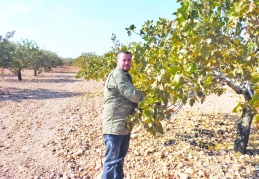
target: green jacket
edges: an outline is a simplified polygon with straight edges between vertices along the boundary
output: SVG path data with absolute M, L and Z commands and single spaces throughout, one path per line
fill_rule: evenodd
M 102 125 L 103 125 L 103 134 L 126 135 L 129 133 L 129 130 L 127 129 L 125 119 L 134 112 L 135 109 L 143 97 L 140 91 L 136 90 L 132 82 L 132 78 L 130 74 L 118 68 L 110 73 L 107 79 L 105 84 L 104 95 L 104 109 Z

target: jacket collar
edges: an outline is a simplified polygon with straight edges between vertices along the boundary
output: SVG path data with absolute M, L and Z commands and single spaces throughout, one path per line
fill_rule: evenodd
M 125 73 L 125 74 L 129 74 L 129 72 L 121 69 L 118 67 L 116 67 L 116 69 L 121 71 Z

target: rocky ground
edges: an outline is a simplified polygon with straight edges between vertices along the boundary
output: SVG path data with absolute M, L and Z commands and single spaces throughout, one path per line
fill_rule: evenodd
M 102 164 L 105 148 L 103 143 L 101 123 L 103 104 L 103 82 L 87 81 L 80 79 L 74 79 L 77 69 L 73 67 L 54 68 L 51 73 L 43 73 L 34 78 L 32 70 L 23 70 L 23 81 L 19 82 L 16 77 L 6 71 L 5 78 L 0 81 L 0 179 L 32 178 L 34 179 L 65 178 L 100 178 L 102 170 Z M 220 97 L 213 95 L 209 96 L 204 104 L 196 104 L 192 107 L 186 105 L 169 121 L 163 122 L 165 134 L 154 137 L 147 134 L 140 126 L 134 128 L 131 138 L 130 148 L 125 161 L 125 179 L 131 179 L 151 178 L 149 179 L 198 178 L 259 178 L 259 133 L 255 131 L 251 133 L 248 149 L 248 154 L 244 155 L 233 152 L 233 143 L 235 136 L 237 115 L 231 112 L 237 101 L 243 99 L 235 94 L 228 88 L 226 93 Z

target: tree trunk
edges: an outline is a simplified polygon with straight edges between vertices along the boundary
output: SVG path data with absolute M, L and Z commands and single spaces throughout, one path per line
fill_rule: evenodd
M 2 77 L 2 80 L 4 80 L 4 68 L 0 68 L 1 73 Z
M 21 72 L 22 68 L 19 68 L 17 73 L 18 75 L 18 80 L 21 81 L 22 81 L 22 76 Z
M 239 120 L 238 123 L 237 133 L 236 138 L 234 144 L 234 151 L 237 152 L 241 152 L 242 154 L 246 154 L 247 151 L 246 150 L 248 143 L 249 139 L 250 129 L 253 118 L 253 114 L 252 110 L 244 108 L 242 112 L 242 115 Z
M 34 76 L 37 76 L 37 71 L 38 70 L 34 69 Z

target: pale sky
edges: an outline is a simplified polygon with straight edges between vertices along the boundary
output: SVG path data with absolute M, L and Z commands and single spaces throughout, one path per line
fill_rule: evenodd
M 145 21 L 150 20 L 156 21 L 161 17 L 167 18 L 172 20 L 175 17 L 171 14 L 176 11 L 179 6 L 175 0 L 102 0 L 14 0 L 0 0 L 0 35 L 5 35 L 6 32 L 14 30 L 17 31 L 11 40 L 15 42 L 25 39 L 32 40 L 36 42 L 40 48 L 56 52 L 59 56 L 64 57 L 76 58 L 84 52 L 94 52 L 100 56 L 104 53 L 110 51 L 113 44 L 111 40 L 112 33 L 116 34 L 118 40 L 125 44 L 132 41 L 141 41 L 140 37 L 136 35 L 128 36 L 125 29 L 133 23 L 139 30 Z

